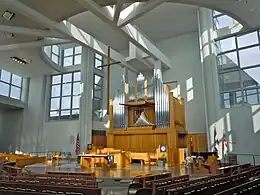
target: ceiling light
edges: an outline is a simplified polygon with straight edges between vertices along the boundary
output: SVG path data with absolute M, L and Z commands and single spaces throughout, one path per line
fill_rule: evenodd
M 23 65 L 27 64 L 31 62 L 31 60 L 28 60 L 24 58 L 21 58 L 14 56 L 9 58 L 13 59 L 12 60 L 18 63 Z
M 7 10 L 3 13 L 2 17 L 7 20 L 11 20 L 15 15 L 15 13 Z
M 14 36 L 14 34 L 13 33 L 5 32 L 3 33 L 9 38 L 13 38 Z

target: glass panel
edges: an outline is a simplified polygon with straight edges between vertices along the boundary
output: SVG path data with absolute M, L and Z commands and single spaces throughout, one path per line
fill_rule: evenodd
M 52 117 L 59 116 L 59 112 L 57 111 L 51 111 L 50 113 L 50 117 Z
M 63 77 L 63 83 L 73 82 L 72 81 L 72 73 L 67 73 L 69 74 L 64 74 Z
M 51 97 L 57 97 L 61 95 L 60 92 L 62 91 L 60 91 L 61 89 L 61 85 L 54 85 L 53 87 L 52 85 Z
M 73 99 L 73 103 L 72 108 L 79 108 L 80 106 L 80 96 L 74 96 Z
M 255 87 L 259 86 L 260 82 L 260 67 L 256 67 L 258 68 L 254 68 L 241 70 L 241 76 L 243 84 L 243 86 L 247 88 L 248 87 Z
M 220 16 L 214 19 L 214 20 L 216 24 L 216 28 L 219 29 L 233 25 L 235 22 L 236 21 L 232 18 L 226 15 L 222 15 L 224 16 Z
M 94 83 L 97 85 L 102 86 L 103 85 L 103 81 L 102 77 L 98 75 L 94 75 Z
M 102 63 L 103 62 L 97 59 L 95 59 L 95 68 L 102 70 L 102 67 L 99 67 L 103 65 Z
M 214 10 L 213 12 L 213 16 L 221 15 L 222 13 Z
M 59 64 L 59 60 L 58 56 L 54 55 L 52 55 L 52 58 L 51 58 L 54 63 Z
M 70 116 L 70 110 L 62 110 L 61 112 L 61 116 Z
M 239 54 L 240 64 L 241 67 L 246 67 L 254 65 L 256 65 L 260 64 L 260 54 L 259 47 L 257 46 L 255 47 L 249 48 L 247 49 L 239 50 Z
M 1 76 L 0 80 L 1 80 L 5 82 L 10 83 L 11 79 L 11 73 L 4 70 L 1 70 Z
M 95 90 L 94 93 L 94 97 L 96 97 L 102 99 L 102 90 L 101 89 L 99 90 Z
M 67 84 L 63 84 L 62 87 L 62 96 L 66 96 L 71 95 L 72 85 L 73 84 L 69 83 Z
M 9 85 L 5 83 L 0 82 L 0 95 L 7 96 L 9 96 L 9 93 L 10 85 Z
M 80 55 L 76 55 L 74 60 L 74 64 L 77 65 L 82 63 L 82 56 Z
M 73 95 L 80 95 L 80 84 L 78 81 L 77 83 L 73 83 Z
M 75 72 L 74 75 L 74 81 L 81 81 L 81 72 Z
M 56 76 L 52 76 L 52 84 L 57 84 L 61 83 L 61 75 L 54 75 Z
M 61 108 L 64 109 L 70 109 L 71 107 L 71 97 L 62 97 L 62 104 Z
M 64 67 L 73 65 L 73 56 L 69 57 L 64 57 L 63 63 Z
M 59 110 L 60 108 L 60 98 L 52 98 L 51 101 L 51 108 L 49 109 L 54 110 Z
M 221 40 L 218 42 L 219 48 L 220 51 L 223 52 L 224 52 L 236 49 L 235 37 L 231 37 L 226 39 Z
M 57 45 L 53 45 L 52 48 L 52 52 L 57 55 L 59 56 L 59 47 Z
M 96 58 L 102 61 L 103 57 L 97 53 L 95 53 L 95 58 Z
M 11 86 L 10 97 L 16 99 L 20 99 L 21 92 L 21 88 L 15 87 L 16 86 Z
M 21 77 L 14 74 L 12 74 L 12 84 L 17 86 L 20 87 L 21 87 L 22 83 L 22 78 Z
M 73 48 L 67 48 L 69 49 L 64 49 L 64 57 L 68 56 L 72 56 L 73 54 Z
M 80 111 L 79 109 L 74 109 L 76 110 L 72 110 L 72 115 L 79 115 Z
M 75 47 L 75 54 L 81 54 L 82 52 L 82 46 L 77 46 L 79 47 Z
M 257 32 L 253 32 L 239 37 L 237 37 L 238 42 L 238 46 L 239 48 L 247 46 L 253 45 L 258 43 L 258 37 Z
M 249 90 L 245 90 L 245 99 L 246 99 L 248 104 L 257 104 L 259 103 L 257 89 L 253 89 Z
M 51 46 L 45 46 L 44 49 L 44 51 L 49 58 L 51 55 Z
M 240 83 L 239 71 L 236 71 L 232 72 L 224 73 L 220 74 L 220 76 L 219 80 L 220 88 L 221 91 L 225 91 L 236 90 L 241 88 Z
M 237 52 L 229 52 L 231 53 L 226 53 L 222 55 L 219 55 L 218 58 L 218 65 L 220 66 L 219 68 L 223 69 L 227 69 L 238 68 L 238 63 Z

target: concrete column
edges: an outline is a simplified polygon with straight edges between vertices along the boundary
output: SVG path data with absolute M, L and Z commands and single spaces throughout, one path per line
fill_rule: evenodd
M 23 78 L 22 86 L 21 99 L 22 102 L 27 103 L 28 101 L 29 92 L 30 78 Z
M 199 36 L 200 40 L 201 62 L 202 69 L 203 89 L 204 93 L 205 111 L 206 123 L 208 139 L 208 150 L 212 150 L 214 141 L 214 135 L 213 137 L 215 125 L 218 119 L 218 113 L 220 104 L 220 100 L 218 84 L 217 62 L 216 59 L 216 50 L 215 45 L 213 41 L 213 21 L 212 14 L 211 10 L 204 8 L 199 8 L 198 10 Z
M 82 59 L 83 64 L 81 74 L 82 87 L 82 91 L 80 105 L 80 149 L 82 153 L 87 146 L 87 144 L 92 144 L 92 112 L 93 108 L 92 106 L 93 102 L 92 98 L 93 94 L 93 82 L 94 60 L 94 52 L 90 50 L 83 46 Z

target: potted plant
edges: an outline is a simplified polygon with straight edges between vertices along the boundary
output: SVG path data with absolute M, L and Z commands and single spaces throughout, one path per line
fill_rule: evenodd
M 157 159 L 157 165 L 161 167 L 165 167 L 166 163 L 167 163 L 167 159 L 164 153 L 162 156 Z

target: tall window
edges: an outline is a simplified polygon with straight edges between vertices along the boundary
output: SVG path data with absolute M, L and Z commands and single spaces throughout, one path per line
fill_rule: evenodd
M 217 30 L 222 28 L 231 26 L 239 23 L 234 19 L 226 15 L 216 11 L 213 11 L 213 18 L 214 28 Z
M 11 73 L 4 70 L 0 70 L 0 95 L 9 97 L 20 100 L 21 99 L 22 85 L 22 77 L 16 75 Z
M 93 119 L 96 120 L 101 120 L 103 116 L 102 117 L 103 113 L 103 80 L 104 80 L 102 76 L 95 74 L 94 75 L 93 93 Z
M 67 48 L 69 49 L 64 49 L 63 58 L 63 66 L 65 67 L 75 65 L 81 64 L 82 58 L 82 46 L 77 46 L 79 47 Z
M 81 73 L 79 72 L 72 72 L 74 73 L 69 73 L 57 75 L 53 75 L 51 79 L 51 92 L 50 111 L 50 115 L 49 113 L 50 120 L 63 120 L 63 119 L 67 120 L 78 119 L 79 117 L 80 99 L 80 95 Z
M 217 40 L 218 54 L 218 58 L 217 56 L 220 89 L 223 107 L 227 108 L 245 104 L 260 104 L 260 54 L 259 31 L 255 31 L 240 35 L 234 35 L 228 38 Z

